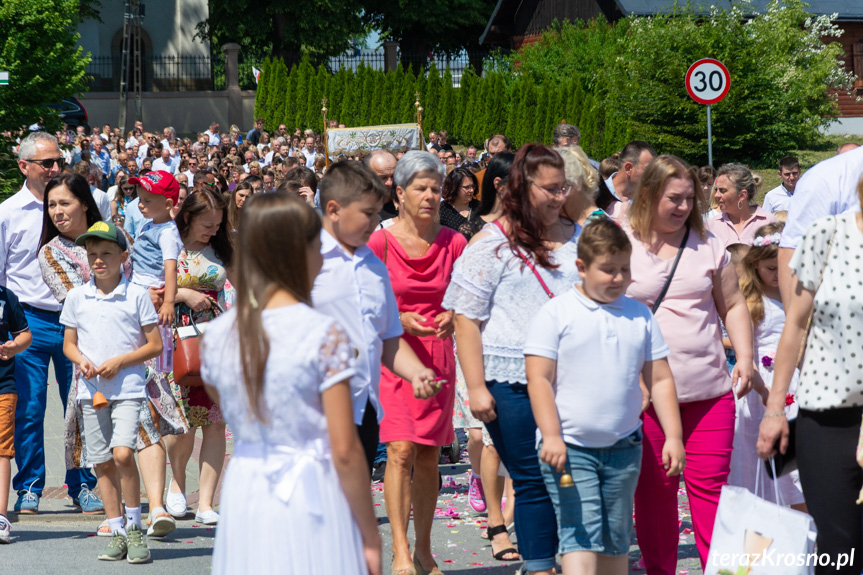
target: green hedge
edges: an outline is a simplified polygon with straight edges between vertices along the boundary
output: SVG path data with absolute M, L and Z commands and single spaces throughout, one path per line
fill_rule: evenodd
M 591 157 L 602 158 L 620 149 L 629 139 L 626 119 L 608 114 L 593 95 L 584 91 L 581 79 L 574 77 L 564 81 L 538 84 L 530 77 L 494 71 L 480 77 L 469 69 L 463 73 L 459 88 L 454 88 L 449 67 L 441 74 L 433 63 L 428 70 L 416 74 L 400 65 L 392 72 L 375 71 L 363 64 L 354 72 L 341 69 L 332 74 L 322 65 L 316 70 L 307 60 L 288 69 L 281 58 L 264 60 L 256 96 L 255 117 L 265 117 L 266 129 L 273 130 L 282 122 L 291 128 L 322 130 L 321 100 L 326 97 L 329 118 L 351 127 L 396 123 L 416 122 L 415 93 L 420 93 L 424 131 L 447 129 L 452 143 L 481 146 L 487 138 L 497 133 L 506 134 L 516 147 L 528 142 L 550 143 L 554 126 L 564 120 L 580 127 L 582 134 L 581 145 Z

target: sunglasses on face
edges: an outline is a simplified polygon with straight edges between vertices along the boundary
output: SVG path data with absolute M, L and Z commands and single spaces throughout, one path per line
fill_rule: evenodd
M 130 185 L 125 185 L 123 186 L 122 187 L 123 191 L 134 191 L 135 187 L 136 186 Z
M 39 165 L 44 169 L 48 170 L 52 168 L 55 162 L 61 170 L 62 170 L 66 163 L 65 158 L 61 157 L 59 158 L 53 158 L 33 160 L 23 160 L 26 162 L 31 163 L 35 163 Z

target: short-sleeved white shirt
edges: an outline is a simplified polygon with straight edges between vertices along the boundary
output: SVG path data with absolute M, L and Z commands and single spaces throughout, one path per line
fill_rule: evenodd
M 148 292 L 144 288 L 131 283 L 121 276 L 121 281 L 111 293 L 105 296 L 100 296 L 93 280 L 68 292 L 60 319 L 62 325 L 77 329 L 79 351 L 97 368 L 109 359 L 135 351 L 146 342 L 142 327 L 157 323 L 158 317 Z M 80 379 L 85 385 L 79 385 L 77 400 L 91 399 L 96 390 L 100 391 L 110 400 L 145 398 L 145 365 L 141 364 L 122 368 L 113 379 L 107 380 L 98 375 L 93 379 Z
M 385 414 L 379 400 L 379 388 L 381 373 L 381 359 L 384 340 L 401 336 L 403 331 L 399 317 L 398 307 L 386 267 L 366 245 L 357 247 L 353 255 L 347 253 L 333 236 L 323 229 L 321 233 L 323 264 L 321 271 L 315 280 L 312 295 L 315 310 L 335 319 L 346 331 L 357 354 L 355 362 L 356 374 L 351 380 L 354 420 L 357 425 L 362 423 L 367 401 L 375 408 L 379 423 Z
M 795 192 L 788 204 L 788 213 L 779 246 L 785 248 L 795 248 L 806 230 L 813 221 L 826 216 L 839 214 L 850 211 L 855 212 L 860 211 L 860 204 L 857 192 L 857 186 L 863 174 L 863 146 L 820 162 L 804 173 L 795 188 Z
M 573 289 L 549 301 L 541 308 L 532 323 L 525 342 L 524 354 L 557 360 L 556 376 L 553 385 L 563 438 L 566 443 L 589 448 L 607 448 L 640 428 L 642 394 L 639 385 L 639 377 L 645 362 L 658 360 L 670 354 L 657 323 L 647 306 L 623 295 L 612 303 L 600 304 L 588 298 L 577 289 Z M 537 429 L 537 441 L 541 435 Z
M 814 310 L 799 382 L 797 401 L 801 409 L 818 410 L 847 407 L 863 406 L 863 296 L 863 236 L 857 226 L 855 213 L 846 213 L 838 216 L 819 219 L 809 226 L 788 265 L 806 290 L 815 291 Z M 832 247 L 827 248 L 834 230 L 836 230 Z M 818 285 L 823 269 L 823 280 Z

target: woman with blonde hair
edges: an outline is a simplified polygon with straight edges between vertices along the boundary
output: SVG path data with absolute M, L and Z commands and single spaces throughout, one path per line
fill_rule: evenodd
M 664 155 L 652 160 L 643 173 L 640 187 L 629 210 L 627 229 L 634 248 L 631 257 L 632 282 L 626 294 L 652 307 L 671 354 L 667 357 L 675 377 L 687 459 L 684 480 L 691 505 L 693 526 L 701 564 L 705 567 L 722 485 L 727 482 L 734 435 L 735 417 L 734 386 L 739 398 L 749 393 L 756 370 L 754 365 L 752 327 L 746 302 L 738 287 L 737 276 L 723 242 L 705 230 L 698 200 L 700 184 L 693 168 L 677 157 Z M 677 507 L 679 476 L 668 477 L 661 457 L 665 438 L 653 407 L 648 407 L 644 414 L 644 439 L 642 469 L 635 497 L 636 533 L 648 573 L 676 574 L 679 537 Z M 719 321 L 723 320 L 738 359 L 732 374 L 728 372 Z
M 259 575 L 282 573 L 373 575 L 381 574 L 381 541 L 368 487 L 370 479 L 353 418 L 349 382 L 354 372 L 352 347 L 344 328 L 311 307 L 311 288 L 322 264 L 319 216 L 301 200 L 275 193 L 256 195 L 243 212 L 237 252 L 237 301 L 233 308 L 210 323 L 202 346 L 202 375 L 213 401 L 222 404 L 236 443 L 222 493 L 222 519 L 217 530 L 212 568 L 217 575 L 250 572 Z M 281 247 L 281 257 L 274 259 L 265 255 L 274 244 Z
M 599 181 L 598 173 L 589 162 L 588 157 L 579 146 L 568 146 L 555 149 L 560 155 L 564 161 L 566 177 L 569 184 L 573 186 L 573 190 L 569 195 L 563 209 L 564 213 L 579 224 L 583 225 L 590 215 L 598 209 L 595 202 L 595 197 L 598 189 Z
M 128 183 L 129 176 L 122 170 L 115 175 L 115 183 L 113 196 L 109 193 L 111 200 L 112 219 L 116 225 L 122 227 L 125 220 L 126 207 L 137 198 L 137 191 L 136 186 Z

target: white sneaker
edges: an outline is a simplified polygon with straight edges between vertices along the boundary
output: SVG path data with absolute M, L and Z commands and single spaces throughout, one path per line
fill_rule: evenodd
M 217 525 L 220 518 L 219 514 L 214 510 L 211 509 L 206 511 L 200 511 L 196 512 L 195 519 L 196 522 L 206 525 Z
M 185 495 L 182 493 L 175 493 L 171 491 L 173 480 L 171 480 L 168 487 L 165 505 L 167 512 L 175 518 L 183 518 L 187 513 L 187 504 Z
M 11 526 L 7 519 L 4 515 L 0 515 L 0 543 L 7 544 L 11 542 L 11 537 L 10 533 L 11 529 Z
M 147 537 L 163 537 L 176 529 L 176 520 L 171 516 L 162 508 L 157 508 L 149 515 L 150 519 L 150 525 L 147 531 Z

